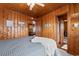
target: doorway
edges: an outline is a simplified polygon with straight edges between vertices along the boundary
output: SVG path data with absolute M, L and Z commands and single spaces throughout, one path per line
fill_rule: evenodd
M 67 51 L 67 40 L 68 34 L 67 36 L 68 30 L 68 28 L 67 23 L 68 25 L 67 18 L 67 14 L 65 14 L 57 16 L 57 24 L 56 29 L 57 27 L 56 33 L 57 31 L 57 41 L 58 47 L 63 48 L 61 49 L 66 49 Z
M 28 32 L 29 36 L 35 36 L 36 34 L 36 23 L 33 19 L 33 21 L 30 21 L 32 22 L 28 24 L 28 29 L 29 31 Z

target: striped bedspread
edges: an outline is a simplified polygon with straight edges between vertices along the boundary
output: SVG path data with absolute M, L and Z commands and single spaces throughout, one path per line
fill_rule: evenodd
M 3 41 L 5 40 L 0 41 L 0 56 L 45 56 L 46 55 L 44 47 L 39 43 L 31 43 L 29 40 L 29 38 L 21 38 L 21 40 L 7 40 Z

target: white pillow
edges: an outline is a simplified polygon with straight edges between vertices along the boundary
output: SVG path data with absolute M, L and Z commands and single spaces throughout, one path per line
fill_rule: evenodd
M 32 39 L 32 42 L 40 42 L 45 48 L 46 53 L 50 56 L 53 55 L 53 57 L 57 48 L 56 42 L 52 39 L 41 37 L 36 37 Z

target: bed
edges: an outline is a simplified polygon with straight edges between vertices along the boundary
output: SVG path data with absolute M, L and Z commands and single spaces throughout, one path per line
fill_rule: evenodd
M 36 37 L 30 36 L 31 37 L 26 37 L 18 39 L 4 40 L 0 40 L 0 56 L 62 56 L 62 55 L 59 51 L 59 50 L 56 46 L 55 40 L 54 42 L 52 39 L 40 37 Z M 48 40 L 45 40 L 46 39 Z M 52 40 L 52 41 L 51 42 L 51 40 Z M 40 42 L 41 42 L 41 43 L 40 44 Z M 55 44 L 55 45 L 54 46 L 54 44 Z
M 21 38 L 19 41 L 18 39 L 14 40 L 0 40 L 0 56 L 45 56 L 46 55 L 45 50 L 43 46 L 44 45 L 42 45 L 39 43 L 32 43 L 31 40 L 33 37 L 23 37 L 25 38 Z

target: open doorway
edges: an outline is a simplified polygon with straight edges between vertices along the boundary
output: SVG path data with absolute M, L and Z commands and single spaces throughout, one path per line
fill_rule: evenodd
M 28 32 L 29 36 L 35 36 L 36 34 L 36 22 L 34 20 L 32 21 L 28 24 L 28 28 L 29 32 L 28 30 L 29 34 Z
M 67 38 L 68 34 L 67 36 L 68 29 L 67 24 L 67 14 L 65 14 L 57 16 L 57 41 L 58 45 L 60 48 L 68 50 L 67 49 Z

